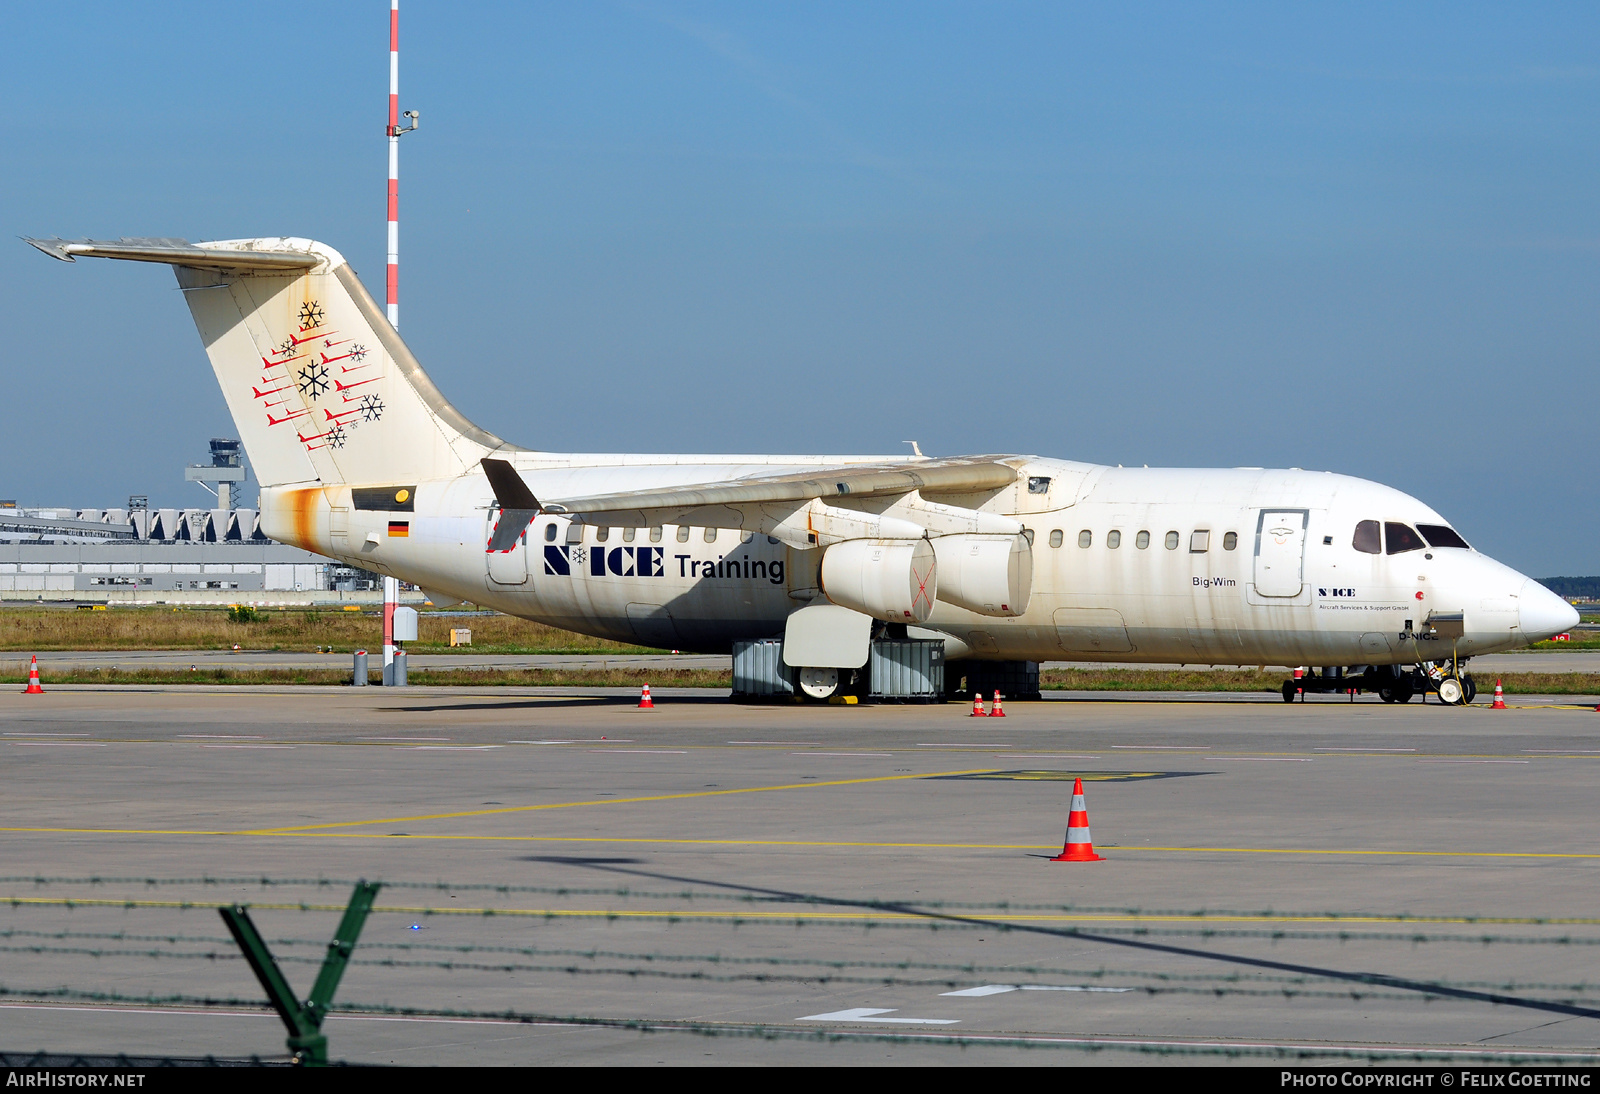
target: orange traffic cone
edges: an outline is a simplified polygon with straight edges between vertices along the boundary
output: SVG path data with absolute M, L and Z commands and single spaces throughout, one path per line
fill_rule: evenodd
M 1049 861 L 1059 862 L 1097 861 L 1103 858 L 1094 852 L 1087 814 L 1081 777 L 1075 779 L 1067 832 L 1063 852 Z
M 1506 709 L 1506 704 L 1504 703 L 1502 686 L 1501 681 L 1497 679 L 1494 696 L 1494 700 L 1491 709 Z
M 654 706 L 650 690 L 650 685 L 646 682 L 642 688 L 641 698 L 637 708 L 641 709 L 654 709 Z
M 36 654 L 31 657 L 29 678 L 24 694 L 44 694 L 40 681 Z
M 1004 717 L 1006 716 L 1003 710 L 1001 693 L 997 688 L 993 695 L 993 702 L 990 717 Z
M 987 713 L 984 708 L 981 693 L 974 692 L 973 708 L 969 717 L 988 717 Z M 1600 710 L 1599 706 L 1596 710 Z
M 1301 688 L 1301 683 L 1303 676 L 1303 672 L 1302 668 L 1297 667 L 1293 669 L 1293 677 L 1295 686 L 1294 691 L 1300 695 L 1303 702 L 1303 691 Z

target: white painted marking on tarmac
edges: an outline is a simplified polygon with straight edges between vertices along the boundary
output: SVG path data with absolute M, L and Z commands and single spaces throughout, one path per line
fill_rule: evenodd
M 1314 748 L 1313 751 L 1335 751 L 1368 752 L 1413 753 L 1418 751 L 1414 748 L 1381 748 L 1345 747 L 1327 746 Z
M 1273 762 L 1314 762 L 1314 758 L 1296 757 L 1268 757 L 1246 756 L 1218 756 L 1218 760 L 1239 760 Z
M 1208 750 L 1213 746 L 1141 745 L 1113 745 L 1112 748 L 1117 749 L 1142 750 Z
M 940 993 L 942 997 L 983 997 L 1011 992 L 1019 989 L 1017 985 L 1004 985 L 993 984 Z
M 178 734 L 178 738 L 203 739 L 238 740 L 260 740 L 264 738 L 260 735 L 214 735 L 192 734 Z
M 514 744 L 545 745 L 563 745 L 579 743 L 635 743 L 630 739 L 613 739 L 602 738 L 598 739 L 561 739 L 539 740 L 512 740 L 507 743 Z
M 1094 755 L 1070 754 L 1011 754 L 1014 758 L 1023 759 L 1060 759 L 1083 760 L 1093 760 L 1101 758 Z
M 395 742 L 444 742 L 452 739 L 444 737 L 377 737 L 366 736 L 355 738 L 359 740 Z
M 1532 749 L 1523 749 L 1522 752 L 1529 753 L 1573 754 L 1600 754 L 1600 750 Z
M 823 742 L 783 741 L 729 741 L 728 744 L 733 745 L 763 745 L 786 746 L 821 746 Z
M 106 743 L 100 742 L 66 741 L 13 741 L 9 743 L 15 746 L 53 747 L 105 747 Z
M 891 754 L 847 753 L 825 752 L 807 752 L 805 753 L 793 753 L 789 755 L 800 756 L 848 757 L 873 758 L 893 758 Z
M 3 735 L 8 736 L 39 737 L 86 737 L 90 735 L 85 732 L 60 733 L 48 732 L 14 731 L 8 731 Z
M 918 743 L 918 747 L 952 747 L 969 748 L 976 747 L 984 749 L 995 748 L 1009 748 L 1014 746 L 1010 744 L 1003 744 L 975 741 L 958 743 Z
M 849 1021 L 894 1024 L 926 1024 L 939 1025 L 958 1024 L 960 1020 L 924 1018 L 890 1018 L 881 1016 L 895 1013 L 895 1008 L 852 1008 L 844 1010 L 800 1017 L 797 1021 Z
M 199 747 L 208 748 L 239 749 L 292 749 L 297 746 L 269 744 L 256 745 L 250 744 L 204 744 Z
M 686 750 L 636 750 L 607 749 L 603 750 L 585 750 L 591 753 L 602 754 L 657 754 L 686 755 Z
M 461 746 L 449 745 L 418 745 L 414 746 L 396 745 L 396 750 L 423 751 L 482 751 L 496 749 L 504 746 L 496 745 Z
M 1528 764 L 1532 761 L 1511 759 L 1419 759 L 1419 763 L 1481 763 L 1504 764 Z
M 1009 985 L 991 984 L 960 990 L 941 993 L 943 997 L 982 997 L 1020 990 L 1025 991 L 1048 991 L 1094 993 L 1125 993 L 1134 989 L 1123 987 L 1087 986 L 1079 985 L 1051 985 L 1035 984 Z
M 1161 1040 L 1148 1038 L 1088 1037 L 1037 1035 L 1019 1038 L 1011 1034 L 970 1033 L 964 1036 L 973 1043 L 996 1041 L 1012 1045 L 1019 1040 L 1040 1045 L 1118 1046 L 1192 1049 L 1266 1049 L 1291 1052 L 1311 1048 L 1364 1053 L 1371 1050 L 1371 1044 L 1333 1043 L 1177 1040 Z M 0 1003 L 0 1010 L 29 1010 L 102 1013 L 123 1016 L 155 1016 L 257 1018 L 273 1023 L 278 1019 L 270 1010 L 234 1011 L 217 1009 L 187 1010 L 127 1006 L 73 1007 L 45 1004 Z M 327 1022 L 402 1022 L 436 1024 L 529 1026 L 557 1028 L 582 1028 L 559 1021 L 527 1022 L 517 1019 L 331 1014 Z M 1479 1054 L 1524 1062 L 1531 1057 L 1570 1061 L 1574 1056 L 1600 1062 L 1600 1054 L 1562 1050 L 1497 1049 L 1481 1048 Z M 1449 1059 L 1460 1050 L 1417 1046 L 1409 1051 L 1419 1057 Z M 667 1031 L 674 1028 L 664 1024 L 647 1026 L 652 1030 Z M 930 1020 L 944 1024 L 957 1024 L 955 1020 Z

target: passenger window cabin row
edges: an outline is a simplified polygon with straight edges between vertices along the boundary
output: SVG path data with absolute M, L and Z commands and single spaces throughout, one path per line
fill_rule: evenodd
M 1362 520 L 1356 525 L 1352 540 L 1353 549 L 1365 553 L 1395 555 L 1428 548 L 1470 549 L 1470 545 L 1456 532 L 1446 525 L 1418 524 L 1415 530 L 1405 523 Z M 1189 553 L 1207 553 L 1210 547 L 1211 530 L 1198 528 L 1190 533 Z M 576 544 L 584 542 L 586 525 L 569 522 L 564 542 Z M 1105 548 L 1115 550 L 1122 546 L 1123 532 L 1113 528 L 1105 535 Z M 1170 551 L 1177 550 L 1183 540 L 1177 529 L 1165 532 L 1163 546 Z M 1151 532 L 1140 529 L 1133 539 L 1137 550 L 1147 550 L 1151 543 Z M 1230 552 L 1237 549 L 1238 533 L 1229 530 L 1222 536 L 1222 549 Z M 1094 532 L 1084 528 L 1077 534 L 1077 546 L 1086 549 L 1093 546 Z M 1053 529 L 1047 537 L 1051 548 L 1061 548 L 1065 539 L 1063 529 Z M 547 522 L 543 537 L 546 542 L 555 542 L 559 534 L 556 522 Z M 598 526 L 594 531 L 594 543 L 607 543 L 613 529 Z M 628 527 L 620 529 L 621 542 L 632 543 L 642 529 Z M 649 542 L 660 543 L 664 537 L 663 525 L 647 528 Z M 674 537 L 681 543 L 690 541 L 692 529 L 688 526 L 677 526 Z M 701 535 L 705 543 L 717 543 L 719 528 L 704 528 Z M 736 533 L 743 544 L 753 542 L 755 533 Z M 779 543 L 775 537 L 768 536 L 769 544 Z M 1332 536 L 1324 538 L 1324 543 L 1331 543 Z
M 571 544 L 583 543 L 588 525 L 573 522 L 567 525 L 564 542 Z M 608 527 L 595 527 L 593 538 L 594 543 L 608 543 L 613 529 Z M 558 526 L 554 521 L 545 524 L 543 536 L 545 542 L 554 543 L 558 536 Z M 637 533 L 645 529 L 626 527 L 620 529 L 620 540 L 625 543 L 635 542 Z M 664 537 L 664 526 L 648 527 L 648 540 L 652 543 L 662 542 Z M 717 543 L 720 529 L 712 527 L 702 529 L 702 537 L 705 543 Z M 682 544 L 691 539 L 691 528 L 687 526 L 677 526 L 675 539 Z M 753 542 L 756 533 L 731 530 L 738 538 L 738 542 L 746 544 Z M 769 544 L 776 544 L 780 541 L 775 537 L 767 536 Z
M 1191 532 L 1189 539 L 1189 553 L 1206 553 L 1210 550 L 1212 533 L 1210 529 L 1199 529 Z M 1107 549 L 1116 550 L 1122 546 L 1123 532 L 1117 528 L 1106 532 L 1105 545 Z M 1176 530 L 1169 530 L 1164 536 L 1164 548 L 1170 551 L 1178 549 L 1182 540 L 1181 534 Z M 1151 533 L 1147 530 L 1141 530 L 1134 536 L 1134 547 L 1139 550 L 1149 549 L 1151 542 Z M 1092 530 L 1084 529 L 1077 534 L 1077 546 L 1087 549 L 1093 546 L 1094 535 Z M 1232 530 L 1222 536 L 1222 546 L 1225 551 L 1235 551 L 1238 544 L 1238 534 Z M 1064 532 L 1060 529 L 1054 529 L 1049 534 L 1048 543 L 1053 548 L 1060 548 L 1064 542 Z
M 1371 554 L 1399 554 L 1431 547 L 1440 548 L 1470 549 L 1470 545 L 1452 529 L 1445 525 L 1420 524 L 1414 529 L 1403 523 L 1366 520 L 1356 524 L 1352 544 L 1356 550 Z M 1190 533 L 1189 553 L 1207 553 L 1210 545 L 1211 530 L 1199 529 Z M 1170 530 L 1164 536 L 1164 547 L 1169 551 L 1179 549 L 1182 537 L 1178 531 Z M 1114 529 L 1105 534 L 1106 549 L 1119 549 L 1122 543 L 1122 531 Z M 1086 549 L 1092 547 L 1095 538 L 1092 530 L 1084 529 L 1077 534 L 1077 546 Z M 1152 533 L 1142 529 L 1135 535 L 1134 546 L 1140 550 L 1149 549 Z M 1235 551 L 1238 544 L 1238 533 L 1230 531 L 1223 535 L 1222 546 L 1225 551 Z M 1048 536 L 1051 548 L 1060 548 L 1064 542 L 1064 530 L 1054 528 Z M 1324 537 L 1324 544 L 1332 544 L 1332 536 Z

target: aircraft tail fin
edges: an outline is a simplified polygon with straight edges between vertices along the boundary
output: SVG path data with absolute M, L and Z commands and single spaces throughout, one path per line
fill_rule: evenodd
M 414 482 L 451 477 L 479 469 L 483 457 L 518 450 L 473 424 L 443 398 L 343 257 L 330 247 L 307 239 L 276 237 L 191 244 L 175 239 L 100 241 L 26 240 L 42 251 L 64 261 L 93 257 L 164 263 L 174 269 L 260 485 Z

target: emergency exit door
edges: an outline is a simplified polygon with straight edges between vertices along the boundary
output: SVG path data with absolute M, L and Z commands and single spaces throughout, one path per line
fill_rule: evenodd
M 1256 593 L 1262 597 L 1297 597 L 1303 588 L 1304 558 L 1309 510 L 1263 510 L 1259 515 L 1254 564 L 1254 584 Z
M 521 585 L 526 583 L 528 578 L 527 553 L 528 530 L 525 528 L 510 551 L 486 551 L 487 575 L 492 583 L 498 585 Z M 492 536 L 502 513 L 500 509 L 489 509 L 486 540 Z

